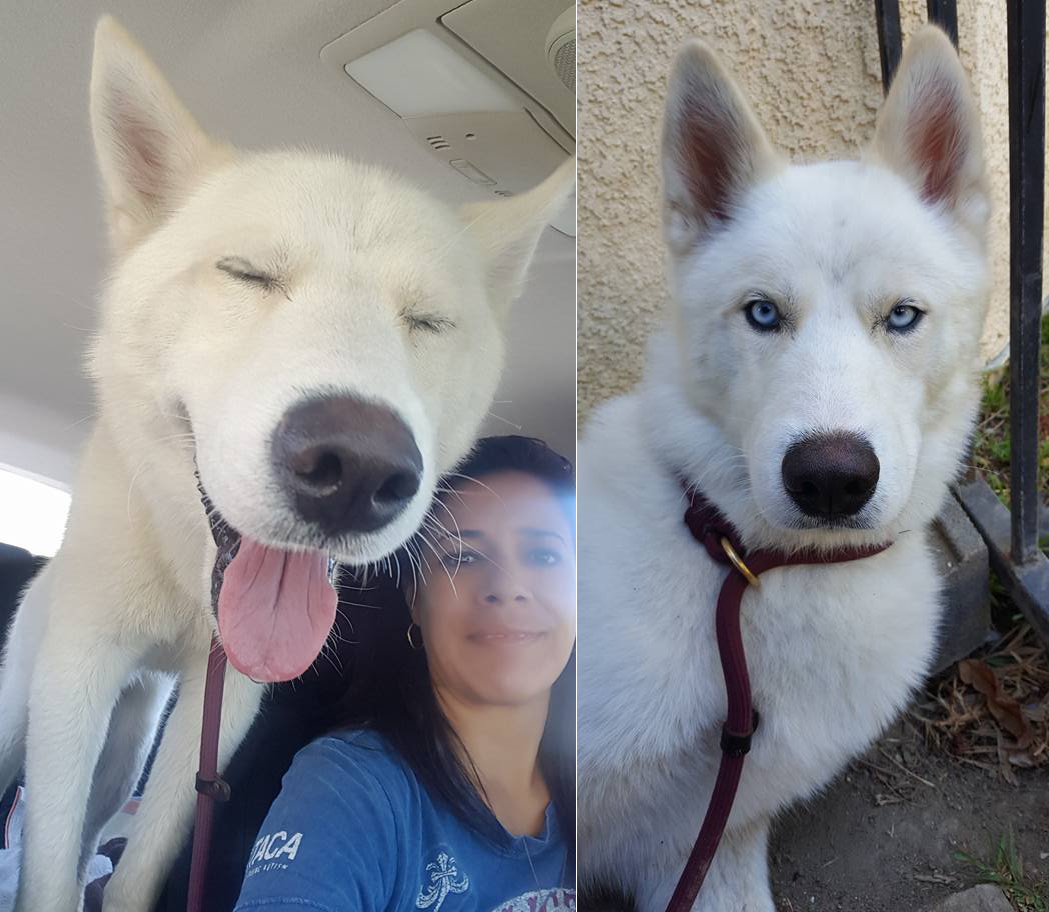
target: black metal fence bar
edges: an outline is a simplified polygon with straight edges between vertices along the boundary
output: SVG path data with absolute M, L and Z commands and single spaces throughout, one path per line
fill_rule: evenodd
M 900 20 L 899 0 L 875 0 L 876 21 L 878 31 L 883 90 L 887 94 L 902 54 L 902 36 Z M 939 25 L 947 34 L 954 45 L 958 47 L 958 29 L 956 0 L 927 0 L 928 21 Z
M 957 49 L 958 43 L 958 32 L 957 9 L 955 0 L 927 0 L 927 9 L 928 21 L 939 25 L 946 33 Z
M 878 32 L 883 89 L 887 94 L 902 54 L 902 38 L 900 22 L 899 4 L 898 0 L 875 0 L 876 19 Z
M 1038 426 L 1044 191 L 1045 0 L 1011 0 L 1007 3 L 1010 161 L 1010 373 L 1011 549 L 1013 561 L 1026 564 L 1038 554 Z

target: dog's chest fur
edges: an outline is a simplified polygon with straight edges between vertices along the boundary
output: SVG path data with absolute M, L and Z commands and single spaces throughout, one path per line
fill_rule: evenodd
M 680 485 L 646 439 L 640 416 L 644 401 L 636 395 L 616 400 L 599 411 L 579 452 L 581 512 L 579 542 L 579 637 L 586 650 L 579 677 L 580 862 L 583 876 L 631 882 L 639 842 L 679 851 L 695 839 L 716 773 L 720 727 L 725 714 L 725 691 L 714 631 L 715 602 L 726 570 L 712 561 L 683 524 L 685 501 Z M 746 763 L 729 828 L 766 817 L 822 786 L 890 721 L 924 673 L 934 646 L 938 615 L 938 581 L 921 531 L 914 529 L 881 555 L 848 564 L 780 569 L 763 575 L 760 591 L 748 590 L 742 605 L 742 627 L 754 697 L 762 721 Z M 600 827 L 600 838 L 590 838 L 586 827 Z

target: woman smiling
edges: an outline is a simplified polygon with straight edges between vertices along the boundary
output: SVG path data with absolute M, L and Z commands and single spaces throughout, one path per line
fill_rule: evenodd
M 424 533 L 398 558 L 399 580 L 370 581 L 362 592 L 385 607 L 352 614 L 356 650 L 345 727 L 300 751 L 264 824 L 248 867 L 238 909 L 294 910 L 490 910 L 574 908 L 575 604 L 574 485 L 571 465 L 539 441 L 517 437 L 484 438 L 458 474 L 447 479 Z

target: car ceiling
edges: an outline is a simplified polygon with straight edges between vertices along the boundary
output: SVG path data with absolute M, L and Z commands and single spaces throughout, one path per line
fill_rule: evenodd
M 94 26 L 102 12 L 114 14 L 150 54 L 206 131 L 247 149 L 306 144 L 386 166 L 452 204 L 488 198 L 414 139 L 396 116 L 347 77 L 322 63 L 319 53 L 324 45 L 394 4 L 391 0 L 287 2 L 283 0 L 161 2 L 23 2 L 17 12 L 6 11 L 0 42 L 0 262 L 4 283 L 0 353 L 0 462 L 65 483 L 72 478 L 75 451 L 88 432 L 93 411 L 92 390 L 82 371 L 84 345 L 94 325 L 98 290 L 106 268 L 107 249 L 100 192 L 88 120 L 88 89 Z M 542 437 L 571 457 L 575 438 L 575 240 L 547 228 L 510 328 L 508 364 L 485 433 L 522 433 Z

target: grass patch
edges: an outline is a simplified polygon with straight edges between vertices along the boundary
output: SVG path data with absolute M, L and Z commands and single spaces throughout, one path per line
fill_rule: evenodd
M 1009 376 L 1007 365 L 984 375 L 981 409 L 974 441 L 973 461 L 975 468 L 982 473 L 1003 504 L 1009 505 L 1010 444 L 1009 435 Z M 1043 501 L 1049 501 L 1049 314 L 1041 321 L 1040 440 L 1038 456 L 1040 473 L 1040 493 Z
M 956 859 L 972 869 L 981 883 L 993 884 L 1001 888 L 1017 912 L 1049 912 L 1049 898 L 1044 881 L 1033 882 L 1025 874 L 1022 861 L 1016 848 L 1012 830 L 991 847 L 988 857 L 984 859 L 965 853 L 957 853 Z

